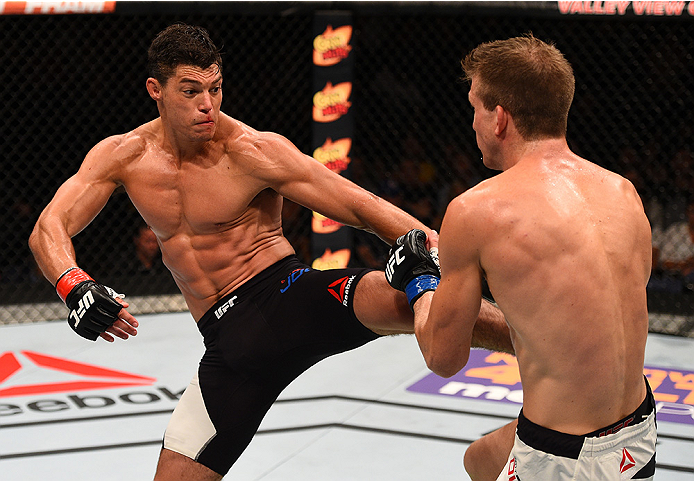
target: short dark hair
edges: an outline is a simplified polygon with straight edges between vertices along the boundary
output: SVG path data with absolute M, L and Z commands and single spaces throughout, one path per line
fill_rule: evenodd
M 484 43 L 472 50 L 461 62 L 465 75 L 465 79 L 471 81 L 476 78 L 479 89 L 478 95 L 485 109 L 492 110 L 499 104 L 510 113 L 521 136 L 527 140 L 562 137 L 566 135 L 569 111 L 575 91 L 575 81 L 572 67 L 561 52 L 551 43 L 546 43 L 530 34 L 524 36 Z
M 189 65 L 205 69 L 216 64 L 221 72 L 222 64 L 221 53 L 210 38 L 209 34 L 206 29 L 198 26 L 193 26 L 182 23 L 176 23 L 161 31 L 154 39 L 148 51 L 148 74 L 164 85 L 168 79 L 174 75 L 176 68 L 180 65 Z

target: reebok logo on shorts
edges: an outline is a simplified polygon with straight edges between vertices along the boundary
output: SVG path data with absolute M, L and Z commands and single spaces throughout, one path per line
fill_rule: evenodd
M 508 468 L 507 473 L 508 477 L 508 481 L 520 481 L 520 479 L 517 475 L 516 470 L 516 461 L 515 457 L 510 459 L 508 463 Z
M 636 466 L 635 461 L 631 454 L 630 454 L 626 448 L 623 448 L 622 459 L 620 465 L 620 472 L 623 473 L 632 468 Z
M 356 276 L 346 276 L 341 278 L 340 278 L 333 282 L 328 286 L 328 290 L 345 308 L 348 304 L 349 294 L 352 283 Z

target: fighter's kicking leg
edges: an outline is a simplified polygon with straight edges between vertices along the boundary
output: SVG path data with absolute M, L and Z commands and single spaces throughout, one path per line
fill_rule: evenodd
M 412 311 L 409 306 L 405 294 L 390 287 L 383 271 L 373 271 L 364 275 L 357 285 L 354 300 L 354 312 L 360 322 L 372 331 L 380 335 L 414 333 L 414 320 Z M 500 310 L 487 301 L 483 299 L 479 316 L 474 328 L 472 342 L 473 347 L 482 348 L 514 354 L 514 350 L 511 339 L 508 326 L 503 315 Z
M 517 420 L 514 421 L 486 435 L 472 443 L 465 452 L 464 459 L 464 466 L 472 481 L 495 481 L 504 468 L 514 444 Z
M 359 281 L 356 287 L 353 306 L 355 315 L 362 324 L 377 334 L 382 335 L 414 333 L 414 318 L 406 297 L 403 293 L 390 287 L 383 271 L 373 271 L 364 275 Z
M 154 481 L 218 481 L 222 479 L 222 476 L 203 465 L 195 461 L 188 457 L 167 449 L 162 449 L 160 456 Z

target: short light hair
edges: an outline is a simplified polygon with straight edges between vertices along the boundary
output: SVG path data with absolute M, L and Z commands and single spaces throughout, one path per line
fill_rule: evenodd
M 551 43 L 546 43 L 530 34 L 524 36 L 484 43 L 472 50 L 461 62 L 464 73 L 464 79 L 471 82 L 475 79 L 477 94 L 486 110 L 492 110 L 498 105 L 509 112 L 520 135 L 526 140 L 566 137 L 568 115 L 575 91 L 575 81 L 572 67 L 561 52 Z

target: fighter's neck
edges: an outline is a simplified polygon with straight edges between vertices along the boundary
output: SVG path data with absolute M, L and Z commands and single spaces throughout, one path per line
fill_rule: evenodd
M 233 129 L 233 125 L 229 122 L 229 118 L 222 114 L 219 118 L 219 123 L 216 127 L 215 133 L 211 139 L 194 139 L 180 133 L 170 126 L 163 117 L 159 118 L 162 135 L 162 148 L 173 156 L 178 162 L 197 162 L 201 160 L 207 159 L 210 155 L 229 134 Z
M 189 161 L 193 161 L 202 157 L 205 157 L 215 144 L 215 139 L 205 140 L 192 140 L 182 137 L 171 131 L 167 132 L 165 129 L 164 134 L 163 147 L 165 151 L 169 152 L 175 159 L 181 162 Z
M 572 154 L 565 138 L 550 138 L 531 141 L 526 141 L 520 142 L 507 152 L 504 163 L 504 171 L 520 163 L 525 163 L 539 161 L 546 159 L 569 155 Z

